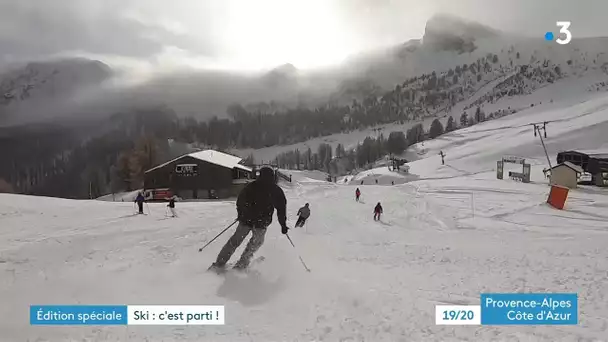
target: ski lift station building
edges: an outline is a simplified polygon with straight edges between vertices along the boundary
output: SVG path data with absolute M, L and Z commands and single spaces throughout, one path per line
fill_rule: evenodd
M 602 150 L 578 151 L 566 151 L 558 153 L 557 158 L 557 162 L 560 163 L 568 162 L 581 167 L 584 171 L 592 176 L 592 184 L 601 187 L 608 187 L 608 149 L 600 149 Z
M 164 193 L 168 190 L 172 194 L 184 199 L 228 198 L 237 196 L 244 186 L 254 178 L 254 170 L 241 164 L 242 158 L 214 150 L 205 150 L 184 155 L 145 171 L 144 182 L 144 190 L 153 192 L 157 190 Z

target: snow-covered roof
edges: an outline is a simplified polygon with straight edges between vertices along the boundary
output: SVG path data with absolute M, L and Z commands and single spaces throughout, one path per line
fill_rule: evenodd
M 213 150 L 205 150 L 184 155 L 169 161 L 146 171 L 146 173 L 156 169 L 161 168 L 175 161 L 187 156 L 211 163 L 217 165 L 231 169 L 236 168 L 246 171 L 251 172 L 252 169 L 238 163 L 242 160 L 242 158 L 228 154 Z
M 566 161 L 552 168 L 553 169 L 564 166 L 569 168 L 573 170 L 578 173 L 584 173 L 584 170 L 579 166 L 572 163 L 568 161 Z

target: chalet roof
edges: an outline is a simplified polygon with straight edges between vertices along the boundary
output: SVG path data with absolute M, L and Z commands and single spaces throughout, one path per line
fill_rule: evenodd
M 554 169 L 561 167 L 567 167 L 573 170 L 578 173 L 584 173 L 584 171 L 581 167 L 570 162 L 566 161 L 566 162 L 561 163 L 553 167 L 551 170 Z
M 235 168 L 250 172 L 252 171 L 252 169 L 238 163 L 242 160 L 242 158 L 221 152 L 213 150 L 205 150 L 184 155 L 157 166 L 146 171 L 146 173 L 156 169 L 161 168 L 175 161 L 188 156 L 194 158 L 217 165 L 227 168 L 231 169 Z

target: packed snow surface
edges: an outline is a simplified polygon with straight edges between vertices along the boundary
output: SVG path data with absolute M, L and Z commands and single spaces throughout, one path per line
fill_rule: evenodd
M 219 276 L 205 271 L 230 235 L 223 235 L 202 252 L 197 251 L 236 218 L 234 201 L 177 203 L 178 218 L 166 218 L 166 203 L 146 204 L 146 215 L 134 215 L 133 202 L 80 201 L 0 194 L 0 341 L 458 341 L 608 341 L 608 190 L 585 186 L 571 191 L 564 211 L 546 205 L 549 188 L 541 170 L 548 164 L 539 141 L 528 124 L 535 121 L 558 120 L 549 125 L 546 143 L 553 161 L 559 149 L 602 149 L 607 142 L 608 98 L 598 98 L 557 108 L 541 107 L 461 130 L 415 146 L 410 153 L 417 155 L 408 175 L 393 173 L 385 167 L 367 171 L 347 182 L 325 183 L 322 172 L 292 172 L 293 183 L 283 183 L 288 200 L 288 223 L 293 226 L 298 208 L 309 202 L 312 214 L 305 227 L 290 230 L 295 249 L 281 233 L 275 218 L 259 253 L 268 259 L 255 267 L 261 274 L 246 276 Z M 478 304 L 482 292 L 578 292 L 579 324 L 574 326 L 435 326 L 435 304 Z M 226 326 L 123 326 L 47 327 L 29 325 L 29 308 L 33 304 L 107 304 L 226 305 Z M 496 180 L 495 162 L 505 154 L 524 157 L 532 163 L 532 183 L 526 184 L 508 179 Z M 373 221 L 373 207 L 380 201 L 385 211 L 380 222 Z M 297 255 L 301 256 L 313 272 L 306 273 Z M 355 187 L 362 189 L 361 202 L 355 202 Z M 439 151 L 446 152 L 446 165 L 441 165 Z M 390 186 L 391 175 L 403 181 Z M 377 175 L 383 176 L 378 185 L 370 181 Z

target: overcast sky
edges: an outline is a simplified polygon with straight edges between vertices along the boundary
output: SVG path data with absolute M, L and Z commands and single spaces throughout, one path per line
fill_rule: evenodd
M 137 64 L 141 62 L 160 67 L 185 65 L 203 67 L 246 69 L 266 68 L 289 62 L 300 68 L 312 68 L 339 62 L 349 54 L 375 47 L 402 42 L 423 36 L 426 20 L 437 12 L 452 14 L 503 30 L 542 38 L 546 31 L 558 32 L 555 21 L 572 21 L 571 30 L 574 38 L 588 36 L 608 36 L 608 0 L 316 0 L 22 0 L 0 0 L 0 62 L 9 62 L 60 55 L 80 55 L 98 58 L 110 63 Z

